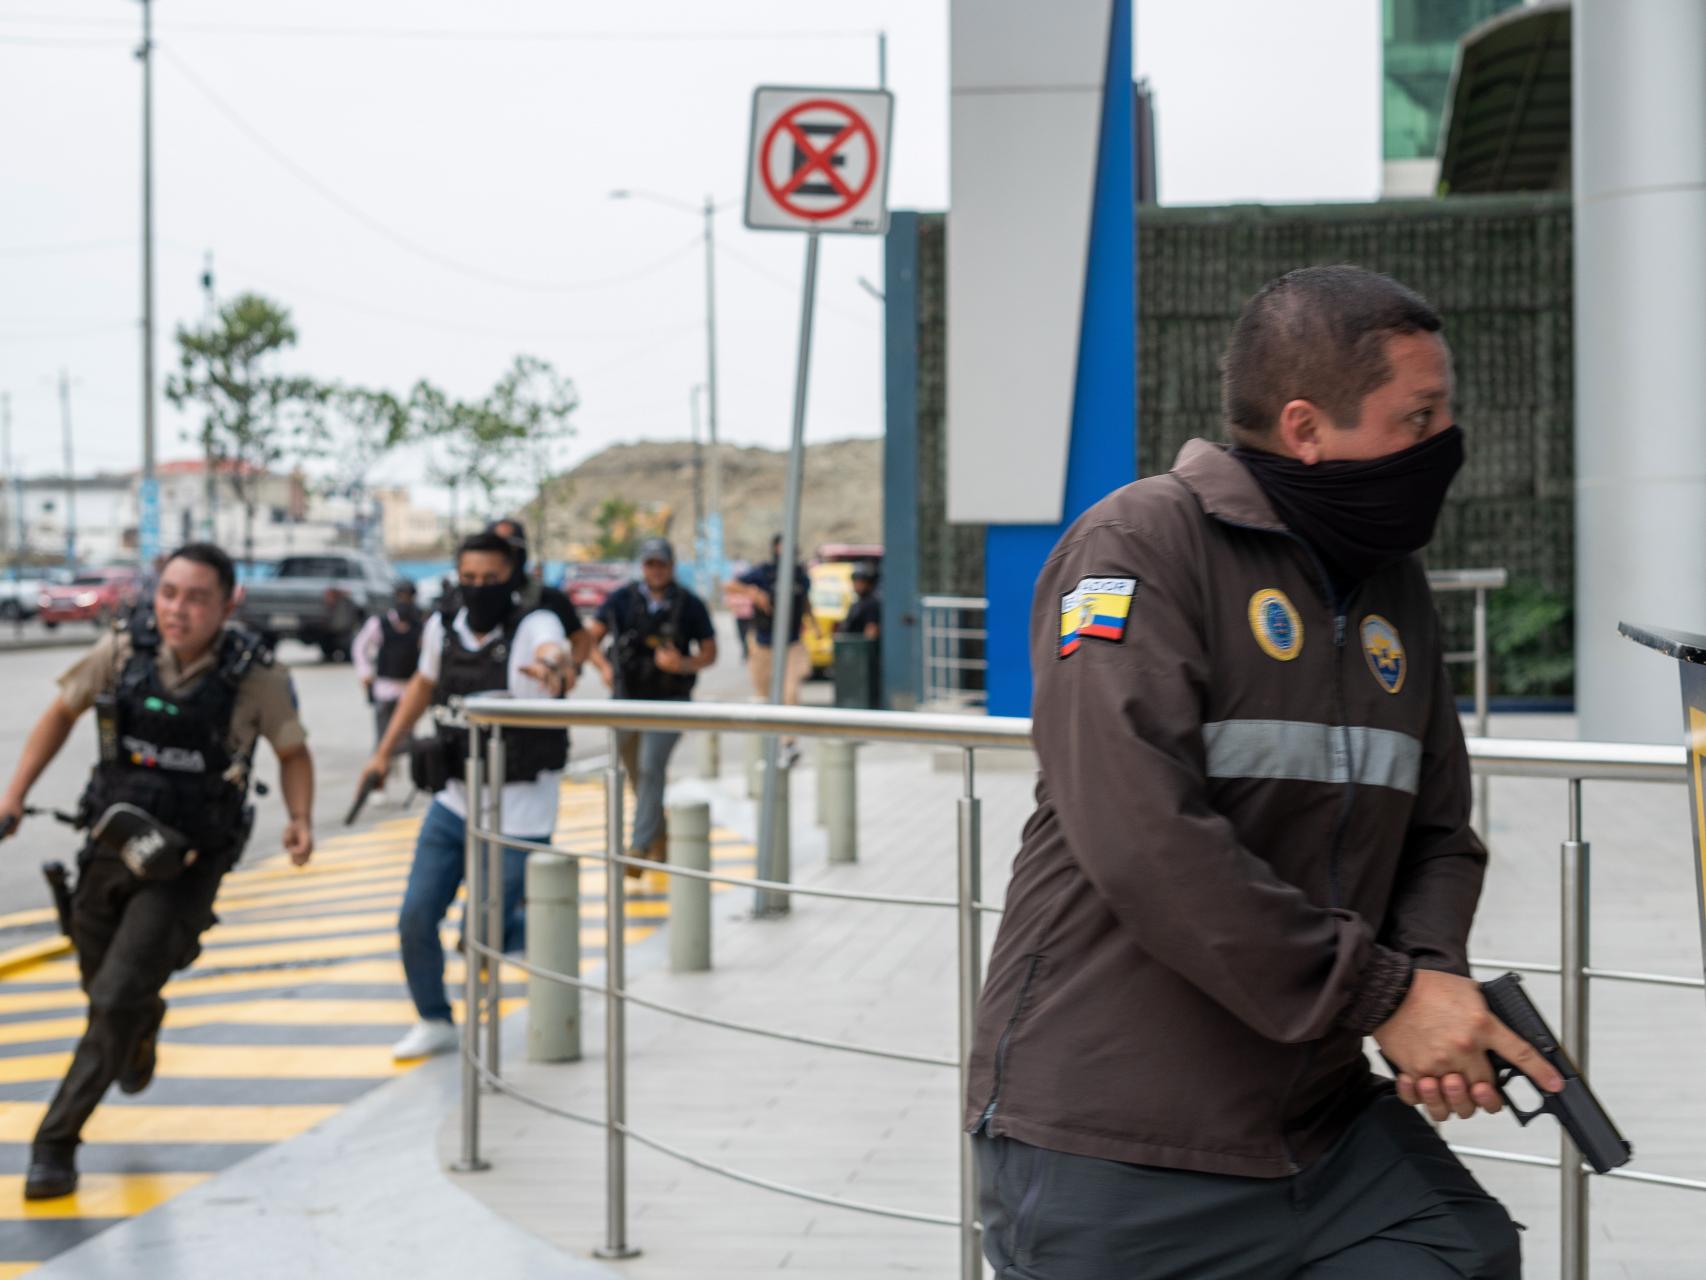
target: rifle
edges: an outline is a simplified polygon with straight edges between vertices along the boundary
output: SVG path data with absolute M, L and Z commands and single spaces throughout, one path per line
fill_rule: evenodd
M 1505 1085 L 1521 1072 L 1497 1054 L 1489 1053 L 1495 1072 L 1495 1086 L 1522 1126 L 1544 1113 L 1553 1114 L 1596 1173 L 1603 1174 L 1630 1161 L 1633 1147 L 1621 1135 L 1582 1075 L 1526 994 L 1517 973 L 1507 973 L 1480 986 L 1491 1010 L 1506 1026 L 1540 1053 L 1564 1077 L 1564 1087 L 1559 1093 L 1542 1093 L 1541 1105 L 1527 1112 L 1517 1105 L 1506 1090 Z

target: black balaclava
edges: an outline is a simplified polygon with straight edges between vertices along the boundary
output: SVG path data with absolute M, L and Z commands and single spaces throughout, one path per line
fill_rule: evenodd
M 462 602 L 467 612 L 467 620 L 470 630 L 476 635 L 484 635 L 495 629 L 508 615 L 514 605 L 515 589 L 513 582 L 502 582 L 473 586 L 463 584 L 460 589 Z
M 1422 549 L 1431 540 L 1447 491 L 1464 460 L 1463 432 L 1455 425 L 1422 443 L 1376 459 L 1324 461 L 1311 465 L 1294 458 L 1260 450 L 1234 448 L 1231 453 L 1248 468 L 1286 526 L 1310 545 L 1320 558 L 1339 601 L 1375 571 Z

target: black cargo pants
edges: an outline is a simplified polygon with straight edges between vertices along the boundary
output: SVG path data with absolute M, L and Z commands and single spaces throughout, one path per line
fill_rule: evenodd
M 38 1130 L 34 1146 L 40 1151 L 68 1154 L 77 1146 L 82 1128 L 110 1086 L 129 1065 L 139 1044 L 159 1028 L 167 1007 L 160 993 L 173 972 L 190 964 L 200 952 L 200 936 L 214 921 L 212 906 L 222 876 L 232 860 L 229 856 L 203 856 L 171 881 L 141 881 L 116 857 L 104 851 L 84 850 L 73 900 L 72 941 L 76 948 L 82 985 L 89 998 L 88 1025 L 74 1052 L 72 1063 Z
M 1298 1175 L 1277 1179 L 1240 1178 L 1126 1164 L 1040 1149 L 1006 1138 L 976 1138 L 985 1251 L 1000 1280 L 1455 1280 L 1520 1280 L 1521 1270 L 1519 1233 L 1501 1204 L 1482 1189 L 1417 1111 L 1388 1094 L 1375 1101 L 1325 1156 Z

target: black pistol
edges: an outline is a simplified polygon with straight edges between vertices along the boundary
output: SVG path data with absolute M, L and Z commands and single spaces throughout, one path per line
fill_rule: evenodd
M 1603 1174 L 1630 1161 L 1633 1147 L 1620 1133 L 1593 1093 L 1586 1080 L 1560 1044 L 1523 989 L 1519 975 L 1510 972 L 1480 986 L 1491 1011 L 1513 1032 L 1525 1040 L 1559 1072 L 1565 1083 L 1560 1093 L 1541 1093 L 1542 1103 L 1528 1112 L 1517 1106 L 1504 1086 L 1521 1072 L 1497 1054 L 1488 1054 L 1494 1066 L 1496 1087 L 1523 1126 L 1544 1112 L 1554 1115 L 1595 1172 Z
M 363 778 L 355 798 L 344 819 L 344 826 L 353 825 L 371 794 L 381 786 L 383 779 L 380 775 L 366 774 Z
M 72 937 L 72 893 L 65 865 L 57 860 L 42 864 L 42 872 L 48 885 L 61 932 L 67 938 Z

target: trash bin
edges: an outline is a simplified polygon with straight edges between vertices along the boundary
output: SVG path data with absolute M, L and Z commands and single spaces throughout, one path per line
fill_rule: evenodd
M 834 705 L 839 708 L 858 709 L 875 709 L 881 706 L 880 672 L 880 641 L 863 636 L 838 634 L 834 637 L 833 658 Z

